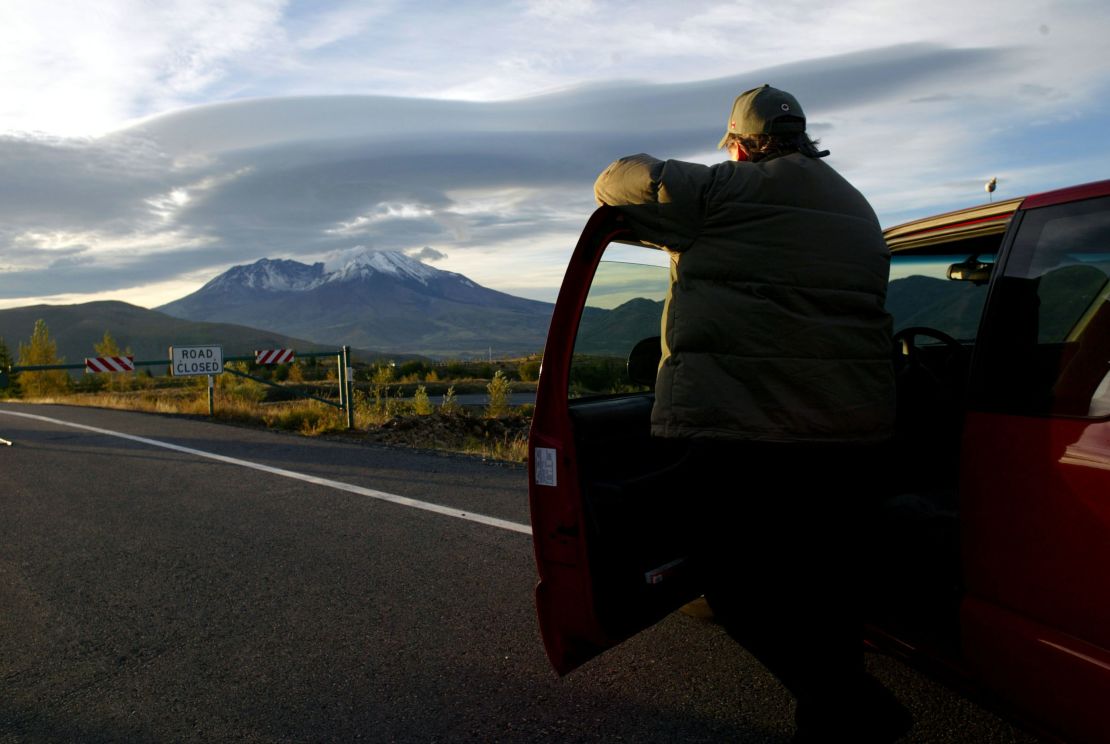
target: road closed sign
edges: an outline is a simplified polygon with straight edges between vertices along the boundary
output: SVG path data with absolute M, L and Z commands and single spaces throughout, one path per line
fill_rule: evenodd
M 171 366 L 171 375 L 179 376 L 213 375 L 223 373 L 223 355 L 221 346 L 175 346 L 170 348 Z

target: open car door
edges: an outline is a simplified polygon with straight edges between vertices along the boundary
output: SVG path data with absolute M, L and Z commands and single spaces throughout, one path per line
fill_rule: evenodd
M 588 221 L 573 253 L 559 294 L 546 343 L 529 446 L 529 491 L 535 552 L 540 579 L 536 594 L 541 633 L 551 662 L 561 675 L 654 623 L 699 594 L 682 506 L 689 465 L 685 441 L 652 439 L 650 425 L 655 371 L 660 355 L 659 332 L 670 264 L 667 253 L 635 242 L 618 209 L 600 207 Z

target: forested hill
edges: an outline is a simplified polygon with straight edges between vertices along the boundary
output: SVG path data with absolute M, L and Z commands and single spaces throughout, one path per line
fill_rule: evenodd
M 317 344 L 276 333 L 237 325 L 183 320 L 155 311 L 116 301 L 102 301 L 74 305 L 39 305 L 0 310 L 0 337 L 9 349 L 14 364 L 18 360 L 18 345 L 28 343 L 37 320 L 42 319 L 47 325 L 52 339 L 56 342 L 59 356 L 69 363 L 81 363 L 85 357 L 95 356 L 94 345 L 100 342 L 107 330 L 122 349 L 130 348 L 137 360 L 167 359 L 169 345 L 222 345 L 226 356 L 251 354 L 255 349 L 276 348 L 294 348 L 301 352 L 329 350 L 336 347 Z

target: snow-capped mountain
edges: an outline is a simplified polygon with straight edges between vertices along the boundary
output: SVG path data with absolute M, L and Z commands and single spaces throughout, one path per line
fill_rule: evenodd
M 462 275 L 437 269 L 396 251 L 365 252 L 345 254 L 324 264 L 325 270 L 324 281 L 346 281 L 364 279 L 376 273 L 419 282 L 426 285 L 429 281 L 441 277 L 452 277 L 469 286 L 476 286 Z
M 228 322 L 266 329 L 316 341 L 398 352 L 445 356 L 487 353 L 490 348 L 502 353 L 541 351 L 553 306 L 484 288 L 460 274 L 440 270 L 398 252 L 357 251 L 338 254 L 311 265 L 284 259 L 262 259 L 250 265 L 236 266 L 210 281 L 195 293 L 156 309 L 171 315 L 192 320 Z
M 324 263 L 317 263 L 311 266 L 291 260 L 281 260 L 263 259 L 253 264 L 245 266 L 236 266 L 207 283 L 200 291 L 236 291 L 242 289 L 248 289 L 264 291 L 302 291 L 318 284 L 324 276 Z
M 201 291 L 208 289 L 226 290 L 240 288 L 268 291 L 308 291 L 330 282 L 341 282 L 367 279 L 376 274 L 394 277 L 398 279 L 415 281 L 427 286 L 430 281 L 450 277 L 467 286 L 477 286 L 463 275 L 437 269 L 396 251 L 362 251 L 340 254 L 326 261 L 309 265 L 286 259 L 262 259 L 253 264 L 234 267 L 206 284 Z

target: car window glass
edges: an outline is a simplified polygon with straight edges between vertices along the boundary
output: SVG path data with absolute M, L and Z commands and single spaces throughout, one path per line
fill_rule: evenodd
M 987 292 L 986 282 L 956 281 L 948 278 L 948 267 L 969 260 L 969 253 L 951 253 L 932 255 L 916 252 L 903 252 L 892 255 L 891 268 L 886 303 L 887 311 L 892 315 L 895 332 L 910 327 L 924 327 L 939 330 L 958 340 L 970 343 L 975 339 Z M 977 261 L 989 264 L 995 262 L 993 254 L 975 254 Z M 929 343 L 929 338 L 923 338 L 922 343 Z
M 638 342 L 659 336 L 663 306 L 669 282 L 669 257 L 662 251 L 645 247 L 614 243 L 607 247 L 592 282 L 576 337 L 568 393 L 573 398 L 649 391 L 651 386 L 636 383 L 629 379 L 627 368 L 628 357 Z
M 981 386 L 993 407 L 1020 413 L 1103 417 L 1110 409 L 1110 384 L 1107 380 L 1110 354 L 1110 197 L 1030 210 L 1023 219 L 990 309 L 982 361 Z

